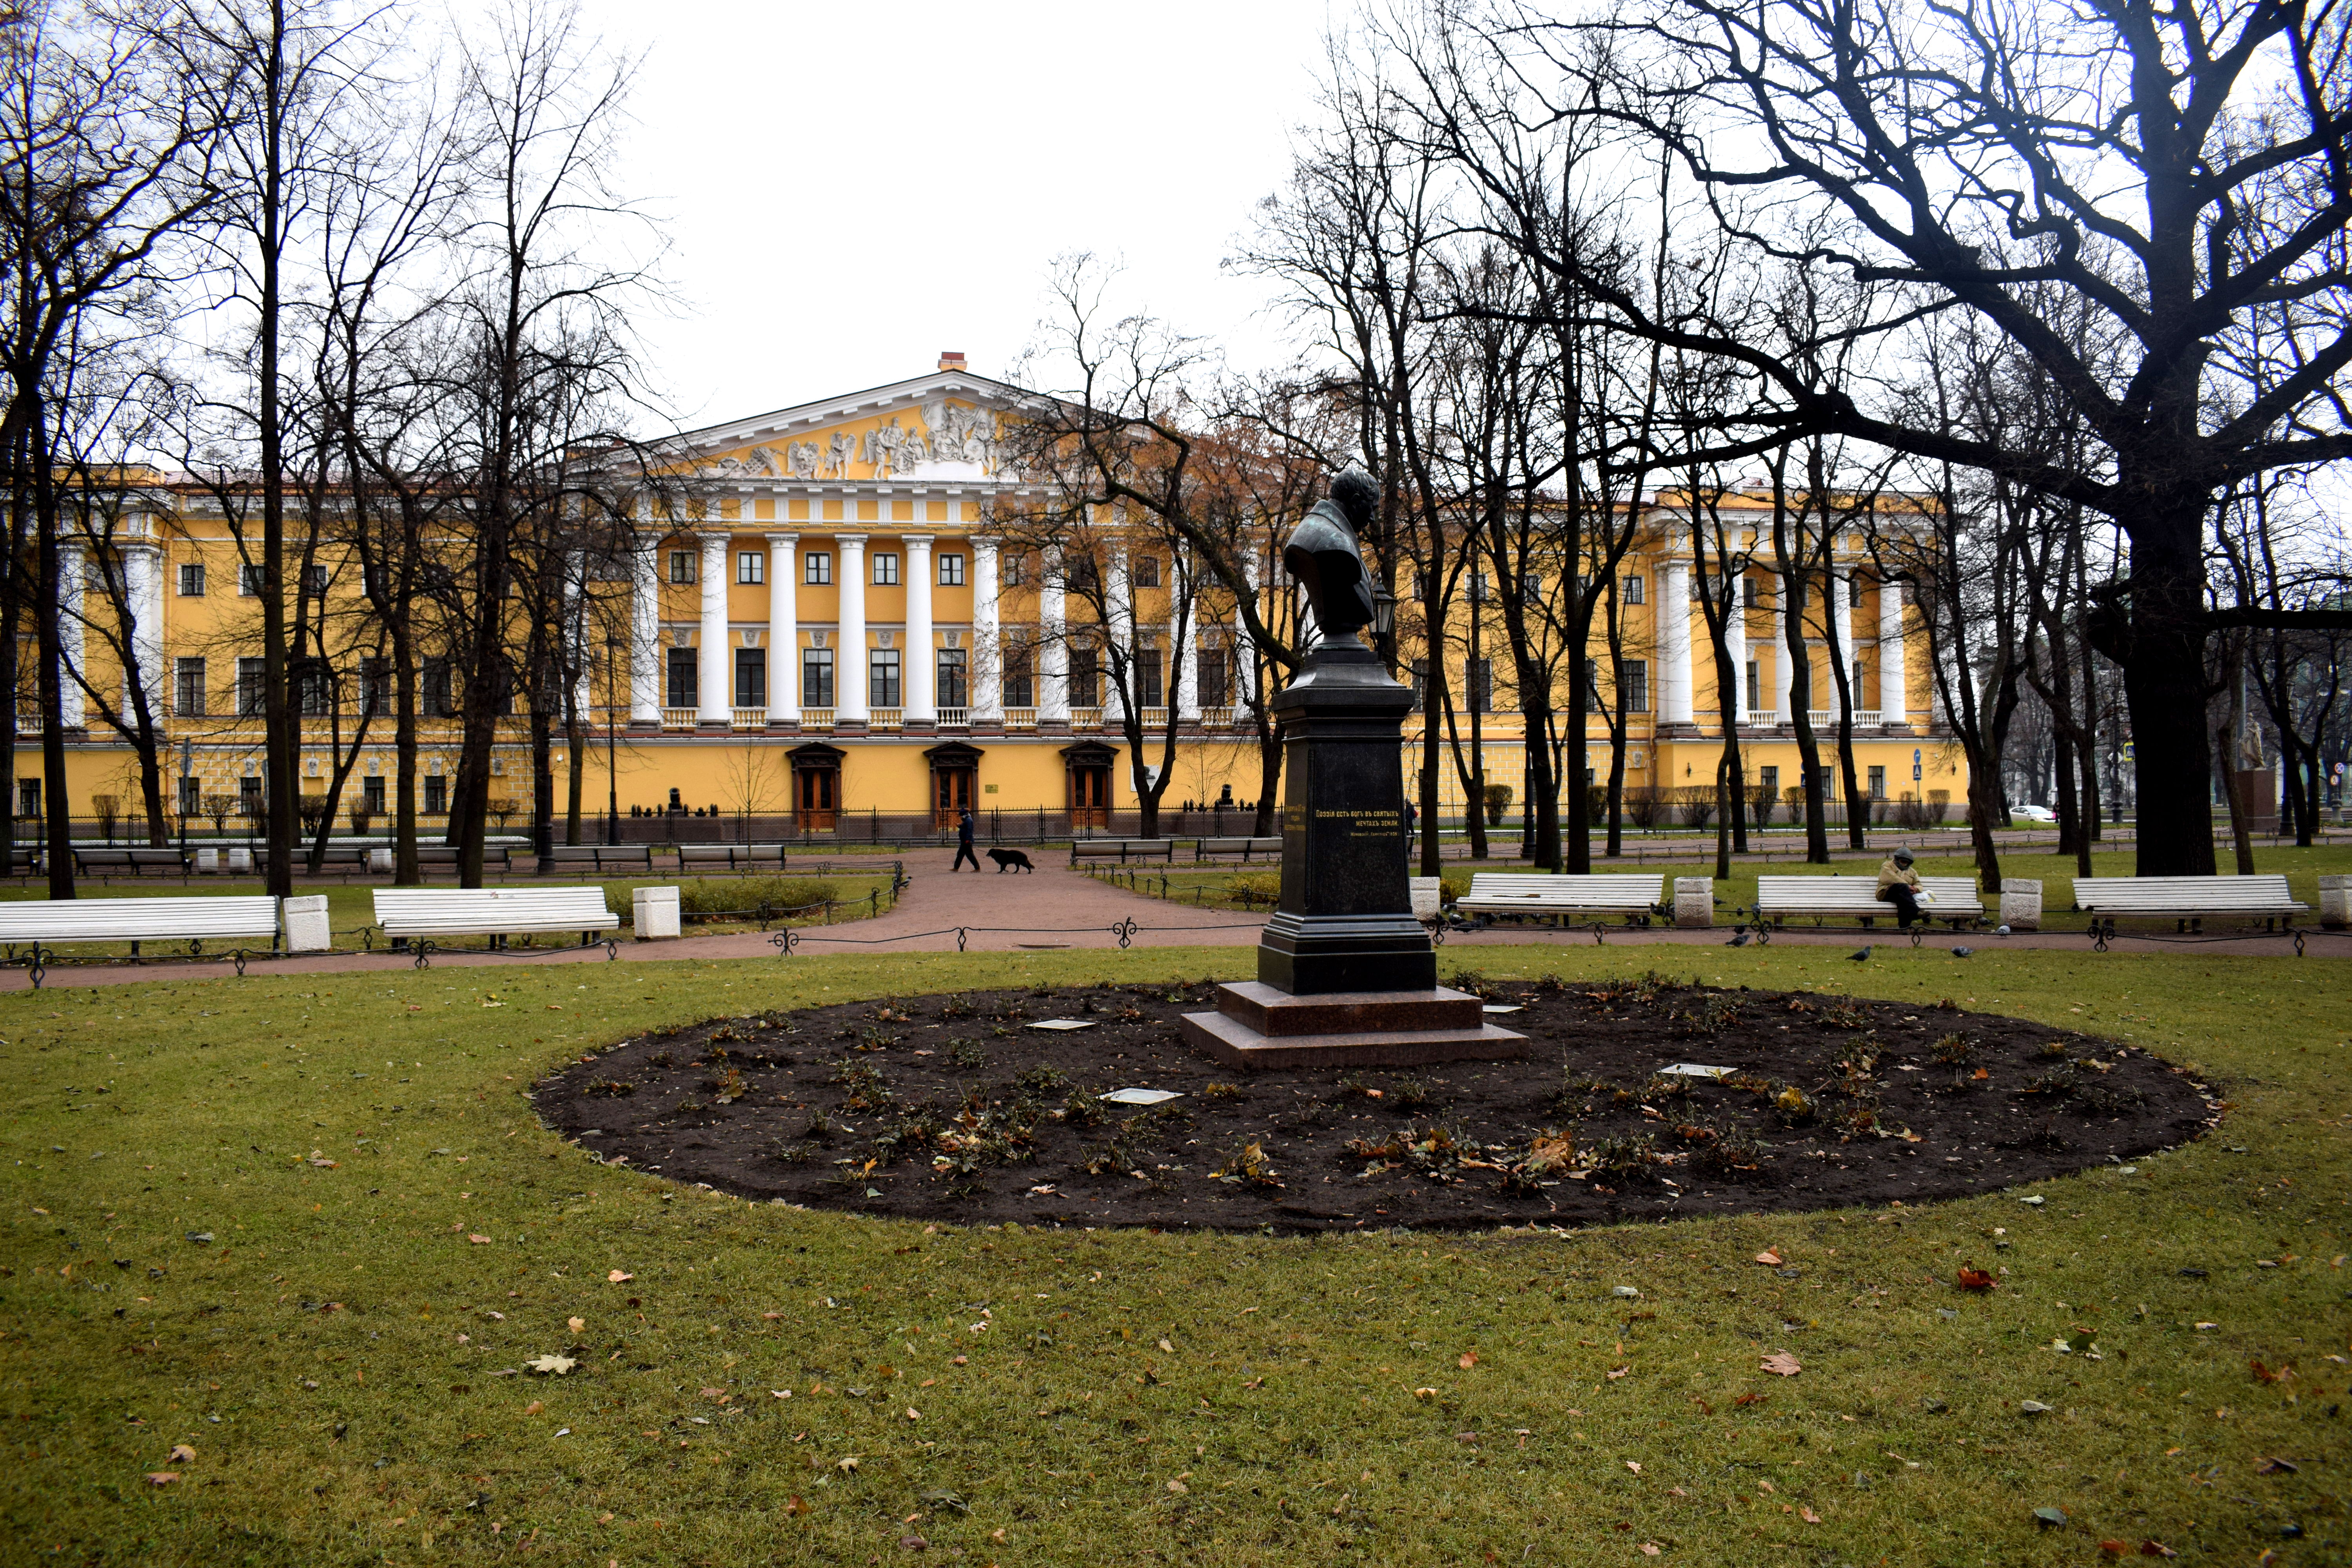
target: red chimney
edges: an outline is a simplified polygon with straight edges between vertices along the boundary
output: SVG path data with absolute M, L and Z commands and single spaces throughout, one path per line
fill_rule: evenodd
M 965 354 L 960 352 L 941 351 L 939 359 L 938 369 L 941 372 L 960 372 L 965 369 Z

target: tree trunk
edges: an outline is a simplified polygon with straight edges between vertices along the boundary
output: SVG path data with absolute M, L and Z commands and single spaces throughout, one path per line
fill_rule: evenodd
M 417 845 L 417 751 L 415 667 L 410 628 L 398 617 L 390 628 L 395 708 L 395 773 L 394 841 L 394 885 L 416 886 L 422 883 Z
M 2121 660 L 2133 742 L 2137 803 L 2136 871 L 2140 877 L 2217 874 L 2210 785 L 2214 765 L 2211 737 L 2206 729 L 2206 673 L 2201 542 L 2205 497 L 2200 493 L 2175 506 L 2177 516 L 2155 519 L 2133 531 L 2127 657 Z

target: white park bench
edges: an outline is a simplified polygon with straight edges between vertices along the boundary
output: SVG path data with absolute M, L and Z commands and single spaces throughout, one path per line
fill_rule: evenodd
M 503 950 L 509 936 L 579 932 L 583 948 L 598 940 L 596 932 L 616 931 L 620 918 L 607 909 L 604 892 L 597 887 L 502 887 L 495 889 L 379 888 L 373 891 L 377 929 L 396 943 L 407 943 L 419 969 L 426 967 L 437 938 L 473 935 L 490 936 L 492 951 Z M 605 937 L 608 960 L 617 959 L 617 942 Z
M 1879 918 L 1896 919 L 1895 906 L 1875 898 L 1876 878 L 1830 876 L 1759 877 L 1757 936 L 1769 942 L 1770 931 L 1790 918 L 1811 918 L 1817 925 L 1830 919 L 1855 919 L 1867 927 Z M 1954 930 L 1981 922 L 1985 910 L 1973 878 L 1921 877 L 1919 893 L 1921 921 L 1910 932 L 1916 947 L 1935 921 L 1943 921 Z
M 0 901 L 0 941 L 12 959 L 20 945 L 26 948 L 28 971 L 35 989 L 41 987 L 50 949 L 61 944 L 128 942 L 135 960 L 143 942 L 186 942 L 192 955 L 201 955 L 205 943 L 267 942 L 273 954 L 278 949 L 279 900 L 268 895 L 235 896 L 140 898 Z M 248 948 L 241 944 L 231 951 L 238 974 L 243 974 Z
M 2285 875 L 2127 878 L 2077 878 L 2074 882 L 2075 909 L 2092 915 L 2090 928 L 2096 950 L 2104 952 L 2116 932 L 2116 918 L 2176 921 L 2178 932 L 2200 931 L 2204 918 L 2262 920 L 2264 931 L 2273 930 L 2282 920 L 2294 937 L 2298 956 L 2305 947 L 2302 933 L 2293 931 L 2293 917 L 2308 911 L 2306 905 L 2292 898 Z
M 1475 872 L 1469 892 L 1454 901 L 1456 915 L 1556 917 L 1563 930 L 1578 916 L 1619 917 L 1630 923 L 1647 923 L 1662 900 L 1663 876 L 1634 874 L 1543 874 Z M 1597 919 L 1594 929 L 1597 939 L 1602 928 Z
M 731 871 L 782 870 L 786 863 L 783 843 L 754 844 L 732 843 L 714 844 L 682 843 L 677 847 L 682 874 L 708 868 Z

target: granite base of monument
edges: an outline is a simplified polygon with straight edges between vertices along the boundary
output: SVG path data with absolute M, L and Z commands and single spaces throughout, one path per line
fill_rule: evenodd
M 1478 997 L 1447 988 L 1293 994 L 1260 981 L 1219 985 L 1217 1012 L 1183 1015 L 1180 1026 L 1187 1041 L 1226 1065 L 1247 1070 L 1336 1066 L 1397 1068 L 1464 1060 L 1518 1059 L 1529 1054 L 1527 1037 L 1486 1023 Z

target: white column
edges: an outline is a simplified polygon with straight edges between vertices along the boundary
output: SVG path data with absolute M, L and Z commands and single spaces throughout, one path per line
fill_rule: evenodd
M 1130 682 L 1135 680 L 1135 658 L 1139 647 L 1133 605 L 1133 592 L 1127 544 L 1123 539 L 1113 539 L 1109 544 L 1105 601 L 1108 615 L 1104 631 L 1107 646 L 1103 658 L 1104 681 L 1103 706 L 1106 728 L 1124 721 L 1125 701 L 1117 683 L 1109 679 L 1114 658 L 1112 648 L 1121 649 L 1128 663 Z
M 769 683 L 767 721 L 771 726 L 799 723 L 801 695 L 795 595 L 799 571 L 796 555 L 796 532 L 772 532 L 764 535 L 771 548 L 767 564 L 769 590 Z M 786 503 L 778 499 L 779 517 Z
M 588 642 L 581 611 L 586 574 L 586 559 L 584 551 L 567 552 L 564 590 L 566 636 L 571 645 L 570 655 L 580 661 L 573 691 L 573 706 L 583 727 L 593 728 L 593 671 L 595 651 Z
M 903 668 L 903 719 L 907 725 L 937 723 L 935 681 L 937 656 L 933 647 L 932 591 L 933 564 L 931 534 L 902 534 L 905 550 L 905 618 L 907 648 Z M 912 504 L 920 511 L 926 504 L 919 500 Z
M 865 610 L 866 553 L 866 534 L 845 533 L 835 535 L 838 558 L 837 588 L 839 603 L 836 666 L 836 725 L 865 724 L 868 718 L 869 677 Z M 845 509 L 855 506 L 855 501 L 844 500 Z
M 1661 658 L 1659 712 L 1661 723 L 1685 725 L 1694 722 L 1691 634 L 1690 566 L 1681 554 L 1682 541 L 1669 538 L 1669 554 L 1659 575 L 1659 598 L 1652 612 Z
M 698 638 L 699 699 L 697 716 L 698 727 L 731 728 L 731 654 L 729 645 L 728 590 L 730 534 L 722 531 L 697 534 L 701 546 L 700 571 L 700 618 Z
M 1002 656 L 997 548 L 993 541 L 972 541 L 973 647 L 971 675 L 971 719 L 975 724 L 982 721 L 1001 721 L 1003 715 Z
M 1829 622 L 1837 648 L 1837 658 L 1845 664 L 1849 689 L 1856 652 L 1852 634 L 1851 613 L 1851 573 L 1841 574 L 1835 564 L 1832 552 L 1832 564 L 1824 587 L 1830 601 Z M 1834 673 L 1831 676 L 1830 695 L 1833 700 L 1840 685 Z M 1861 692 L 1850 690 L 1852 707 L 1860 707 Z
M 60 539 L 58 546 L 59 613 L 59 640 L 63 667 L 60 670 L 60 727 L 67 731 L 82 730 L 86 725 L 84 695 L 73 673 L 81 668 L 84 641 L 83 611 L 85 558 L 80 542 Z M 50 810 L 63 809 L 63 803 L 51 803 Z
M 1176 554 L 1172 552 L 1169 566 L 1170 618 L 1171 623 L 1181 616 L 1184 630 L 1173 655 L 1173 668 L 1169 674 L 1171 701 L 1175 705 L 1180 723 L 1198 728 L 1202 716 L 1198 679 L 1200 599 L 1198 585 L 1188 574 L 1181 571 Z
M 662 655 L 659 644 L 659 556 L 663 534 L 649 526 L 634 537 L 630 563 L 632 585 L 630 653 L 630 727 L 659 729 L 662 705 Z M 650 519 L 650 502 L 640 502 L 640 521 Z
M 1801 694 L 1795 690 L 1795 661 L 1788 643 L 1796 596 L 1790 580 L 1775 580 L 1779 603 L 1774 619 L 1777 631 L 1775 660 L 1780 722 L 1784 725 L 1793 724 L 1793 706 L 1801 700 L 1810 707 L 1810 692 Z
M 1035 672 L 1038 723 L 1067 725 L 1070 710 L 1067 679 L 1068 658 L 1065 637 L 1065 588 L 1062 577 L 1062 563 L 1058 550 L 1049 550 L 1042 553 L 1039 585 L 1040 640 L 1035 654 Z
M 1744 573 L 1729 577 L 1730 601 L 1725 616 L 1726 637 L 1734 689 L 1730 695 L 1729 710 L 1738 723 L 1745 724 L 1750 715 L 1747 701 L 1746 665 L 1748 657 L 1747 622 L 1744 592 Z
M 125 712 L 133 711 L 128 702 L 128 686 L 134 674 L 151 713 L 161 719 L 166 712 L 163 627 L 163 605 L 162 556 L 160 546 L 149 541 L 130 541 L 122 548 L 125 596 L 132 616 L 132 669 L 126 672 Z
M 1879 626 L 1877 653 L 1881 723 L 1891 728 L 1909 725 L 1901 583 L 1882 579 L 1879 591 Z

